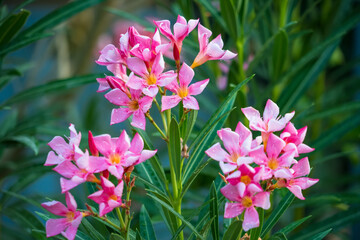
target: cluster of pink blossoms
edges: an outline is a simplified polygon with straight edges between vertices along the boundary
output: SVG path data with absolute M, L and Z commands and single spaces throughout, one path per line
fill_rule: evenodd
M 304 153 L 308 153 L 315 150 L 303 143 L 306 134 L 307 126 L 297 130 L 290 121 L 295 113 L 288 113 L 283 117 L 279 117 L 279 107 L 273 102 L 268 99 L 262 118 L 257 110 L 251 107 L 243 108 L 242 111 L 250 123 L 250 130 L 262 132 L 260 136 L 253 139 L 251 131 L 239 122 L 234 132 L 228 128 L 222 129 L 218 131 L 218 135 L 223 144 L 226 151 L 217 143 L 207 150 L 206 154 L 213 159 L 219 161 L 220 167 L 225 175 L 224 180 L 228 184 L 221 189 L 222 194 L 231 202 L 226 202 L 224 218 L 232 218 L 236 217 L 244 212 L 243 229 L 246 231 L 259 226 L 259 217 L 255 207 L 266 209 L 270 209 L 270 194 L 274 189 L 286 187 L 298 198 L 303 200 L 302 190 L 307 188 L 318 182 L 318 179 L 313 179 L 306 177 L 310 172 L 309 162 L 307 157 L 297 160 L 295 158 Z M 279 137 L 274 132 L 282 131 Z
M 100 135 L 94 137 L 90 131 L 88 140 L 89 150 L 82 151 L 79 147 L 81 139 L 81 132 L 77 133 L 73 124 L 69 126 L 70 132 L 70 137 L 66 140 L 59 136 L 54 137 L 48 144 L 53 150 L 49 152 L 44 166 L 52 166 L 57 165 L 52 169 L 61 175 L 60 182 L 62 193 L 66 193 L 66 199 L 67 207 L 57 201 L 44 202 L 42 206 L 50 212 L 56 215 L 62 216 L 65 218 L 51 219 L 46 222 L 46 229 L 47 237 L 58 235 L 60 233 L 68 239 L 74 239 L 79 225 L 83 217 L 95 214 L 90 208 L 86 211 L 77 210 L 77 205 L 75 199 L 69 191 L 80 184 L 86 182 L 91 182 L 96 184 L 99 190 L 88 196 L 88 198 L 99 204 L 99 216 L 101 217 L 110 212 L 115 208 L 121 207 L 126 208 L 130 207 L 128 202 L 123 202 L 122 198 L 124 181 L 128 188 L 127 191 L 131 191 L 134 183 L 128 176 L 132 171 L 134 166 L 154 156 L 157 150 L 144 150 L 144 143 L 139 134 L 136 134 L 131 141 L 125 130 L 121 134 L 118 138 L 112 138 L 107 134 Z M 116 187 L 109 179 L 111 173 L 117 180 Z
M 126 33 L 121 35 L 118 48 L 112 44 L 105 46 L 100 53 L 100 58 L 96 61 L 99 65 L 103 65 L 115 75 L 97 79 L 100 85 L 98 91 L 101 92 L 112 89 L 104 96 L 113 104 L 120 107 L 113 110 L 111 116 L 111 124 L 122 122 L 132 116 L 131 125 L 144 130 L 146 125 L 146 117 L 149 117 L 148 112 L 155 100 L 157 105 L 156 96 L 160 91 L 161 97 L 161 107 L 158 105 L 161 111 L 170 109 L 176 106 L 182 101 L 184 108 L 198 110 L 199 106 L 197 100 L 193 97 L 202 93 L 209 81 L 209 79 L 204 80 L 191 84 L 194 74 L 193 68 L 201 65 L 209 60 L 222 60 L 231 59 L 237 55 L 227 50 L 223 50 L 223 42 L 220 35 L 209 42 L 212 32 L 201 25 L 198 20 L 191 20 L 187 21 L 184 17 L 178 15 L 177 22 L 174 24 L 172 32 L 169 20 L 154 21 L 156 26 L 155 31 L 152 37 L 139 34 L 135 27 L 130 27 Z M 198 24 L 198 28 L 199 52 L 191 66 L 187 65 L 186 63 L 180 64 L 180 56 L 184 40 Z M 168 53 L 172 48 L 172 53 L 177 69 L 176 71 L 172 70 L 165 71 L 164 54 L 169 55 Z M 170 41 L 165 43 L 161 42 L 160 32 Z M 171 93 L 167 95 L 167 90 Z

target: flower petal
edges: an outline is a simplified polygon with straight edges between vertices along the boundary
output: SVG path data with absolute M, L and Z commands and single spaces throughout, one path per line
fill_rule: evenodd
M 225 205 L 224 216 L 224 218 L 233 218 L 239 215 L 244 211 L 244 207 L 239 203 L 231 203 L 227 202 Z
M 194 97 L 190 96 L 186 96 L 188 97 L 183 98 L 183 107 L 189 109 L 199 110 L 199 106 L 197 101 Z
M 191 95 L 196 95 L 201 94 L 209 82 L 209 79 L 205 79 L 205 80 L 200 81 L 193 84 L 189 86 L 188 91 L 190 96 Z
M 161 110 L 162 112 L 168 109 L 170 109 L 178 105 L 178 103 L 182 100 L 179 96 L 175 95 L 171 96 L 163 96 L 161 101 L 162 105 L 162 109 Z
M 244 231 L 248 231 L 250 229 L 255 228 L 259 226 L 259 217 L 258 213 L 254 207 L 250 207 L 245 210 L 244 219 L 242 227 L 243 227 Z

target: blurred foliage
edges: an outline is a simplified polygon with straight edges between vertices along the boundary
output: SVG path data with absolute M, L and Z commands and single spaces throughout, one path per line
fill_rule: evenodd
M 110 117 L 110 105 L 101 101 L 93 90 L 84 104 L 81 98 L 90 94 L 73 88 L 95 82 L 95 78 L 104 74 L 90 74 L 98 37 L 109 29 L 111 20 L 117 17 L 131 21 L 153 30 L 153 26 L 141 17 L 129 13 L 129 9 L 153 17 L 171 16 L 173 20 L 178 13 L 189 18 L 200 18 L 200 23 L 213 31 L 213 37 L 221 33 L 227 48 L 239 53 L 236 61 L 223 63 L 225 68 L 216 63 L 210 62 L 196 70 L 196 80 L 211 78 L 210 90 L 199 98 L 201 111 L 194 118 L 194 129 L 201 137 L 188 136 L 191 143 L 191 159 L 186 163 L 184 174 L 184 199 L 181 219 L 186 236 L 195 240 L 194 231 L 205 238 L 233 239 L 240 234 L 238 230 L 242 222 L 223 220 L 222 215 L 224 199 L 219 192 L 221 180 L 218 176 L 218 167 L 215 161 L 206 161 L 203 151 L 215 141 L 217 127 L 223 125 L 234 128 L 239 120 L 246 122 L 240 109 L 250 105 L 262 110 L 268 97 L 278 103 L 283 114 L 296 109 L 294 122 L 296 127 L 308 126 L 308 133 L 305 142 L 317 150 L 309 154 L 310 163 L 313 167 L 311 177 L 319 178 L 321 182 L 305 193 L 306 201 L 294 200 L 293 196 L 285 191 L 274 196 L 272 209 L 264 212 L 265 221 L 262 230 L 257 232 L 264 239 L 321 239 L 328 235 L 328 239 L 357 239 L 360 234 L 358 229 L 350 227 L 360 221 L 359 168 L 360 107 L 359 60 L 359 27 L 360 17 L 359 2 L 354 0 L 319 0 L 315 1 L 275 0 L 226 0 L 212 1 L 202 0 L 152 1 L 157 5 L 145 4 L 141 1 L 131 9 L 130 3 L 96 0 L 83 0 L 73 1 L 49 13 L 31 25 L 26 25 L 32 14 L 26 9 L 33 0 L 28 0 L 10 10 L 7 5 L 2 5 L 0 11 L 0 92 L 5 96 L 1 103 L 0 156 L 0 180 L 2 192 L 0 199 L 1 226 L 0 231 L 2 239 L 45 239 L 43 221 L 49 218 L 38 205 L 45 198 L 25 191 L 51 169 L 42 166 L 49 149 L 43 146 L 55 135 L 64 135 L 66 131 L 65 122 L 73 121 L 81 129 L 90 129 L 99 132 L 119 129 L 106 127 Z M 171 225 L 176 217 L 161 184 L 168 171 L 155 166 L 165 156 L 159 151 L 158 159 L 145 163 L 137 169 L 138 178 L 137 185 L 147 187 L 147 196 L 140 186 L 133 194 L 135 215 L 132 228 L 140 230 L 129 233 L 132 239 L 152 239 L 155 234 L 160 239 L 168 239 L 171 231 L 175 236 L 181 232 Z M 78 239 L 122 239 L 110 226 L 104 227 L 101 222 L 90 220 L 82 223 L 78 235 Z M 46 78 L 56 80 L 38 80 L 40 71 L 46 71 L 45 62 L 53 60 L 50 51 L 55 51 L 57 71 Z M 186 58 L 193 59 L 197 52 L 197 35 L 195 30 L 186 42 L 184 49 Z M 35 42 L 40 51 L 39 55 L 16 57 L 16 51 L 22 51 Z M 150 148 L 162 148 L 144 132 L 140 132 Z M 233 88 L 253 74 L 254 78 L 243 88 Z M 217 86 L 224 83 L 220 76 L 227 76 L 226 88 L 222 90 Z M 96 8 L 84 13 L 79 12 L 100 3 Z M 147 12 L 145 6 L 155 10 L 157 15 Z M 107 116 L 102 119 L 98 111 Z M 76 20 L 66 21 L 75 15 Z M 37 215 L 31 211 L 36 207 Z M 165 230 L 164 219 L 169 230 Z M 89 187 L 82 192 L 92 191 Z M 208 120 L 214 112 L 216 116 Z M 25 230 L 18 234 L 17 229 Z M 46 44 L 52 48 L 46 50 Z

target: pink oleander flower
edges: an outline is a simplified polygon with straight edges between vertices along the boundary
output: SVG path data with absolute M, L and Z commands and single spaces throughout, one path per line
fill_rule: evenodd
M 124 121 L 131 116 L 133 116 L 131 123 L 132 126 L 145 130 L 146 123 L 145 114 L 151 107 L 153 98 L 148 96 L 142 96 L 142 90 L 130 90 L 129 94 L 127 94 L 123 91 L 119 89 L 114 89 L 111 91 L 104 95 L 110 102 L 116 105 L 120 106 L 120 108 L 114 109 L 112 110 L 111 119 L 111 125 Z
M 94 173 L 102 172 L 103 170 L 107 169 L 107 165 L 104 162 L 104 158 L 100 157 L 89 156 L 87 149 L 84 154 L 77 146 L 76 153 L 80 156 L 75 159 L 76 165 L 75 165 L 70 161 L 65 161 L 61 163 L 56 167 L 53 170 L 57 172 L 65 178 L 60 178 L 60 184 L 62 191 L 62 193 L 66 192 L 82 183 L 86 182 L 92 182 L 101 183 L 96 177 Z
M 85 214 L 79 211 L 76 211 L 77 207 L 76 201 L 70 192 L 66 192 L 66 201 L 67 207 L 61 203 L 57 201 L 52 201 L 43 203 L 40 205 L 48 211 L 56 215 L 62 216 L 66 218 L 53 219 L 49 219 L 46 223 L 46 233 L 47 237 L 51 237 L 60 234 L 60 233 L 69 240 L 73 240 L 75 238 L 78 227 L 80 225 L 82 218 Z
M 146 95 L 150 97 L 155 97 L 158 92 L 158 86 L 163 87 L 174 81 L 176 81 L 177 75 L 174 71 L 169 71 L 162 73 L 165 67 L 165 63 L 163 57 L 160 52 L 156 57 L 150 71 L 148 69 L 145 64 L 141 59 L 134 57 L 128 59 L 128 63 L 129 69 L 141 77 L 138 77 L 131 73 L 128 81 L 126 85 L 133 89 L 140 90 Z
M 170 43 L 162 44 L 159 32 L 159 31 L 156 27 L 154 34 L 152 38 L 138 34 L 136 30 L 133 28 L 129 28 L 131 29 L 130 33 L 132 38 L 134 39 L 134 43 L 136 43 L 132 49 L 130 51 L 131 54 L 136 57 L 142 60 L 146 66 L 147 69 L 151 69 L 153 65 L 154 60 L 156 59 L 157 55 L 165 53 L 167 51 L 171 44 Z M 128 63 L 128 66 L 131 70 L 131 65 L 132 64 Z
M 97 64 L 106 66 L 108 70 L 114 74 L 114 76 L 115 76 L 125 81 L 126 81 L 127 77 L 126 70 L 126 60 L 129 56 L 129 55 L 125 53 L 121 53 L 121 51 L 112 44 L 109 44 L 103 48 L 100 52 L 100 54 L 99 58 L 96 62 Z
M 101 177 L 101 182 L 102 190 L 100 190 L 88 196 L 88 198 L 89 198 L 99 204 L 99 215 L 102 216 L 110 212 L 115 208 L 119 207 L 122 205 L 122 201 L 121 197 L 122 197 L 124 183 L 121 179 L 120 182 L 115 188 L 115 185 L 109 180 L 103 177 Z
M 111 138 L 111 136 L 107 134 L 100 135 L 93 138 L 96 147 L 101 154 L 105 156 L 103 159 L 104 164 L 108 167 L 105 168 L 113 175 L 117 178 L 121 179 L 124 171 L 124 167 L 128 167 L 136 165 L 152 157 L 156 154 L 157 150 L 143 150 L 144 145 L 143 140 L 137 132 L 130 143 L 130 139 L 125 130 L 123 130 L 119 138 Z
M 294 158 L 295 150 L 286 152 L 281 155 L 280 154 L 285 146 L 285 142 L 280 138 L 274 134 L 271 133 L 269 137 L 267 147 L 265 152 L 263 144 L 248 154 L 253 158 L 255 163 L 261 166 L 261 165 L 265 166 L 266 170 L 265 172 L 271 172 L 270 176 L 274 176 L 278 178 L 286 178 L 291 177 L 291 173 L 288 168 L 297 161 Z
M 260 131 L 262 134 L 264 146 L 266 150 L 267 140 L 270 133 L 274 132 L 279 131 L 285 128 L 286 124 L 291 120 L 295 113 L 295 111 L 288 113 L 283 117 L 279 117 L 279 108 L 274 102 L 269 99 L 266 104 L 263 115 L 263 120 L 260 116 L 260 112 L 252 107 L 243 108 L 241 109 L 245 116 L 250 122 L 250 126 L 249 126 L 251 130 Z
M 64 161 L 69 161 L 74 160 L 75 152 L 75 147 L 78 147 L 80 143 L 81 139 L 81 132 L 77 133 L 74 125 L 70 124 L 69 128 L 70 132 L 70 136 L 68 139 L 68 144 L 62 137 L 58 136 L 56 136 L 47 144 L 55 151 L 50 151 L 47 157 L 46 161 L 44 165 L 47 166 L 55 165 L 59 164 Z
M 130 94 L 130 93 L 126 86 L 126 81 L 127 83 L 128 79 L 127 75 L 125 80 L 123 80 L 117 77 L 111 76 L 107 76 L 104 78 L 96 78 L 97 82 L 99 83 L 99 87 L 97 91 L 98 92 L 102 92 L 106 91 L 110 89 L 120 89 L 128 94 Z
M 176 94 L 171 96 L 162 96 L 162 107 L 161 111 L 166 111 L 164 110 L 170 109 L 178 105 L 181 100 L 184 108 L 198 110 L 199 106 L 197 100 L 191 95 L 199 95 L 204 89 L 207 85 L 210 79 L 206 79 L 195 83 L 189 86 L 190 83 L 194 76 L 194 71 L 184 62 L 179 72 L 179 80 L 180 86 L 176 80 L 167 85 L 165 88 Z
M 240 122 L 239 122 L 235 131 L 235 133 L 228 128 L 219 130 L 218 135 L 222 141 L 224 146 L 227 151 L 223 150 L 220 143 L 216 143 L 205 152 L 208 156 L 218 161 L 223 172 L 227 174 L 235 170 L 243 164 L 249 164 L 253 162 L 252 158 L 247 155 L 251 150 L 252 139 L 252 135 L 250 131 Z
M 231 59 L 237 56 L 237 54 L 230 52 L 232 51 L 224 50 L 222 49 L 224 44 L 221 38 L 220 34 L 214 39 L 210 42 L 209 41 L 210 36 L 213 35 L 211 31 L 200 24 L 198 26 L 198 36 L 200 51 L 196 57 L 191 67 L 194 68 L 201 65 L 207 61 L 210 60 L 226 60 Z
M 220 190 L 221 192 L 228 200 L 233 201 L 232 203 L 228 202 L 225 205 L 225 209 L 224 218 L 233 218 L 239 215 L 245 210 L 244 219 L 242 227 L 246 232 L 250 229 L 255 228 L 259 226 L 259 217 L 255 207 L 260 207 L 266 210 L 270 208 L 270 192 L 264 192 L 261 187 L 255 184 L 250 183 L 247 187 L 242 181 L 236 185 L 228 184 Z
M 198 19 L 196 20 L 192 19 L 187 22 L 185 18 L 179 15 L 178 16 L 177 20 L 173 27 L 174 33 L 174 35 L 172 32 L 170 28 L 170 21 L 166 20 L 156 21 L 154 21 L 154 23 L 161 33 L 167 37 L 171 42 L 174 46 L 174 57 L 176 61 L 180 61 L 180 55 L 182 47 L 182 43 L 186 36 L 195 28 L 199 21 Z
M 296 197 L 302 200 L 304 200 L 305 199 L 302 193 L 302 190 L 306 189 L 317 183 L 320 179 L 314 179 L 306 177 L 310 172 L 310 167 L 309 162 L 307 157 L 305 157 L 294 164 L 290 170 L 291 174 L 288 178 L 284 178 L 279 180 L 277 184 L 278 187 L 285 187 L 289 189 Z
M 302 128 L 297 130 L 294 125 L 290 122 L 289 122 L 279 137 L 285 141 L 286 145 L 283 150 L 285 151 L 289 151 L 293 150 L 291 148 L 295 146 L 296 146 L 295 150 L 295 157 L 297 157 L 300 155 L 298 154 L 307 153 L 314 151 L 314 148 L 312 148 L 303 143 L 304 140 L 306 135 L 307 130 L 306 126 Z
M 260 181 L 263 180 L 271 178 L 271 175 L 269 178 L 269 175 L 265 170 L 264 166 L 260 166 L 254 168 L 247 164 L 242 164 L 237 170 L 229 174 L 226 178 L 226 179 L 229 183 L 233 185 L 237 185 L 240 182 L 244 183 L 246 186 L 250 184 L 259 184 Z

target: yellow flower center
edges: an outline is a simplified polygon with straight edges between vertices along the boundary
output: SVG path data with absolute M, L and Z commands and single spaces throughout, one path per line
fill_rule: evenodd
M 118 200 L 117 196 L 113 194 L 113 196 L 112 194 L 109 198 L 110 201 L 110 199 L 116 201 Z
M 137 100 L 132 100 L 129 104 L 129 109 L 133 111 L 135 111 L 139 109 L 139 105 Z
M 253 203 L 251 198 L 247 196 L 244 197 L 244 199 L 243 197 L 241 202 L 244 207 L 247 208 L 251 207 Z
M 157 80 L 156 76 L 154 74 L 150 74 L 149 76 L 148 74 L 146 81 L 148 85 L 151 85 L 156 84 Z
M 237 163 L 237 161 L 240 156 L 238 153 L 232 153 L 230 157 L 230 160 L 235 163 Z
M 111 154 L 109 158 L 111 163 L 114 164 L 119 164 L 121 160 L 121 156 L 119 154 L 115 153 L 113 154 Z
M 251 178 L 247 175 L 243 175 L 245 176 L 241 176 L 241 180 L 240 181 L 244 183 L 246 185 L 250 184 L 251 182 Z
M 180 87 L 178 91 L 178 96 L 183 99 L 184 98 L 188 96 L 188 91 L 187 87 Z
M 68 222 L 70 222 L 74 220 L 75 214 L 74 212 L 70 211 L 66 213 L 66 217 Z
M 273 159 L 270 159 L 268 163 L 268 167 L 273 170 L 277 169 L 279 166 L 277 159 L 271 158 Z

